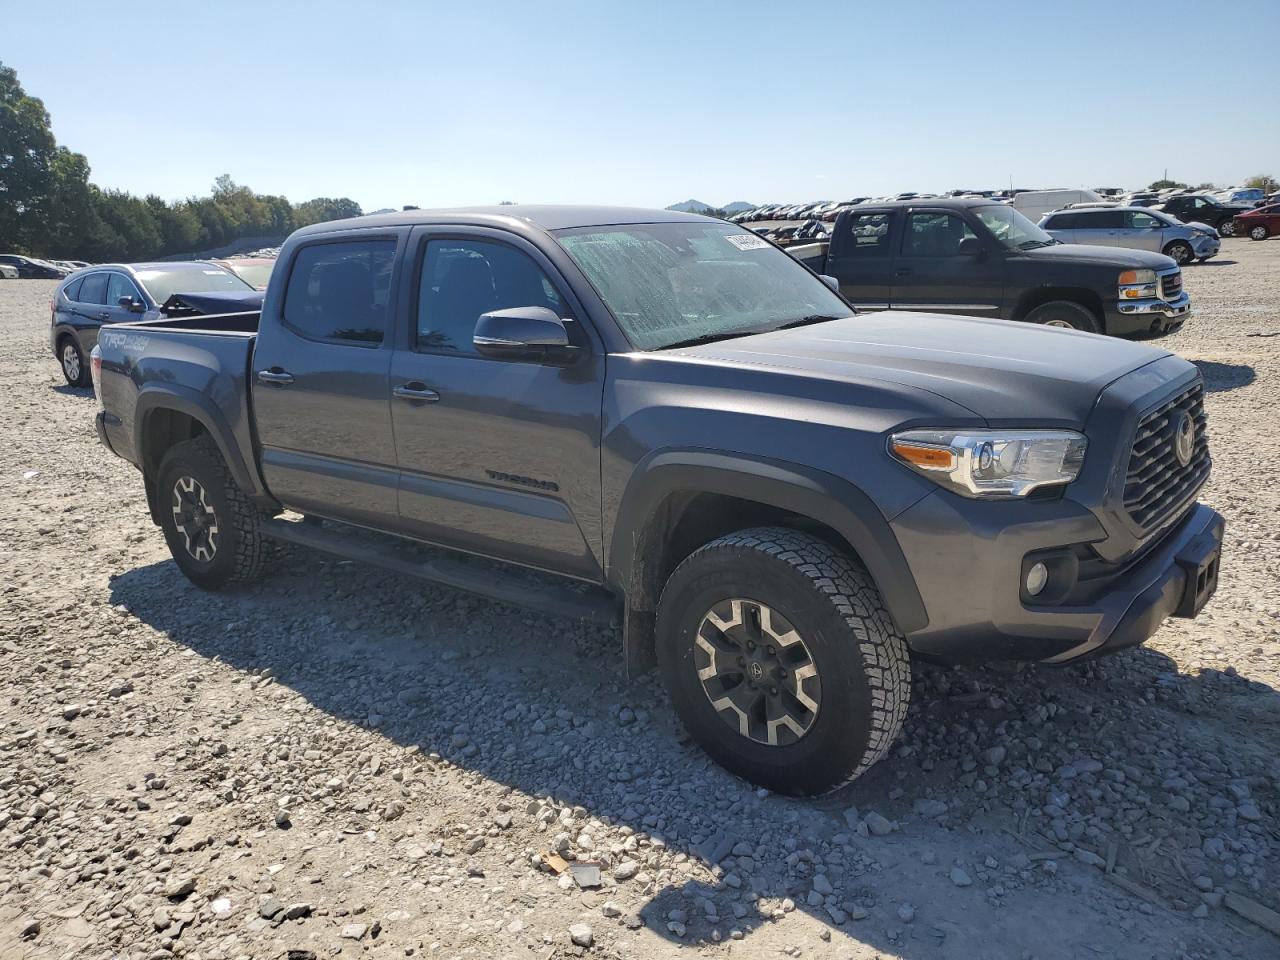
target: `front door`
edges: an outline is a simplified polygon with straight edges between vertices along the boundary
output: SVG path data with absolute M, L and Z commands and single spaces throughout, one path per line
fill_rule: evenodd
M 840 228 L 845 235 L 831 238 L 830 249 L 838 252 L 830 258 L 825 272 L 839 279 L 841 294 L 853 305 L 867 309 L 883 309 L 889 306 L 892 284 L 892 245 L 896 211 L 851 211 Z
M 906 216 L 899 253 L 894 262 L 893 309 L 939 311 L 964 315 L 998 317 L 1003 297 L 1003 260 L 998 251 L 988 245 L 958 213 L 944 211 L 914 210 Z
M 505 232 L 480 228 L 423 228 L 415 233 L 411 288 L 405 295 L 413 322 L 408 340 L 396 346 L 391 368 L 392 412 L 400 470 L 399 506 L 405 532 L 449 547 L 600 581 L 600 427 L 604 358 L 575 318 L 583 316 L 554 267 L 532 245 Z M 526 306 L 548 307 L 564 318 L 572 340 L 582 348 L 580 361 L 566 367 L 485 358 L 476 352 L 472 339 L 478 317 L 487 311 Z
M 397 245 L 396 237 L 348 238 L 300 247 L 292 263 L 283 298 L 268 295 L 251 369 L 253 406 L 261 451 L 262 472 L 269 491 L 284 505 L 299 511 L 375 527 L 396 527 L 396 458 L 391 426 L 388 378 L 391 355 L 390 323 L 394 307 L 391 280 Z
M 1126 211 L 1126 228 L 1122 234 L 1122 246 L 1148 250 L 1159 253 L 1163 251 L 1166 230 L 1169 229 L 1164 221 L 1148 213 L 1136 211 Z M 1168 239 L 1173 239 L 1172 234 Z

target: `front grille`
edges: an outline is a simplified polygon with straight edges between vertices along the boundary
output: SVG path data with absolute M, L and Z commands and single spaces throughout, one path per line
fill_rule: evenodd
M 1160 286 L 1161 298 L 1167 301 L 1174 299 L 1181 294 L 1183 284 L 1181 271 L 1176 271 L 1169 274 L 1160 275 Z
M 1124 490 L 1124 507 L 1136 523 L 1145 529 L 1156 526 L 1186 505 L 1207 479 L 1211 464 L 1206 436 L 1202 383 L 1197 383 L 1139 421 L 1133 445 Z M 1194 424 L 1194 438 L 1190 460 L 1183 466 L 1176 453 L 1176 435 L 1184 416 Z

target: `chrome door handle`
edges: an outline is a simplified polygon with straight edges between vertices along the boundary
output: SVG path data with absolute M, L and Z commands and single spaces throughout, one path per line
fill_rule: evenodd
M 392 391 L 394 397 L 407 400 L 423 402 L 437 402 L 440 398 L 439 392 L 417 383 L 410 383 L 396 386 Z
M 286 385 L 294 383 L 294 377 L 290 374 L 283 371 L 261 370 L 257 372 L 257 381 L 264 384 L 281 385 Z

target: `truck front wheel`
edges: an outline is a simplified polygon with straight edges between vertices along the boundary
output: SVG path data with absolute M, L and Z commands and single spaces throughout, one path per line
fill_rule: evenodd
M 887 753 L 905 718 L 910 692 L 910 673 L 906 642 L 894 625 L 870 576 L 851 558 L 814 536 L 784 528 L 754 528 L 722 537 L 698 549 L 674 570 L 664 589 L 657 614 L 658 660 L 675 708 L 689 732 L 714 760 L 741 777 L 780 793 L 813 795 L 831 791 L 858 777 Z
M 270 545 L 259 529 L 265 516 L 250 503 L 228 472 L 216 444 L 206 435 L 173 445 L 164 456 L 159 469 L 157 484 L 162 529 L 171 553 L 180 570 L 194 583 L 206 589 L 218 589 L 232 582 L 253 580 L 261 573 L 268 560 Z
M 1069 328 L 1086 332 L 1097 333 L 1101 332 L 1097 319 L 1089 309 L 1080 304 L 1070 301 L 1061 300 L 1046 303 L 1030 311 L 1024 319 L 1028 322 L 1053 327 Z

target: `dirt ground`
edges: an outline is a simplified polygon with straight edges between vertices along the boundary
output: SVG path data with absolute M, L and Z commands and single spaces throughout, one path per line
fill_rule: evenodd
M 1229 521 L 1219 594 L 1199 620 L 1168 622 L 1145 648 L 1075 668 L 916 668 L 910 717 L 891 757 L 839 795 L 805 803 L 760 792 L 713 767 L 680 731 L 653 675 L 623 683 L 617 636 L 297 551 L 262 583 L 222 594 L 205 594 L 180 577 L 145 509 L 139 474 L 97 444 L 92 391 L 65 388 L 46 340 L 52 282 L 0 280 L 0 958 L 278 958 L 339 957 L 528 958 L 570 957 L 1063 958 L 1278 957 L 1280 945 L 1259 908 L 1280 911 L 1280 330 L 1280 242 L 1226 241 L 1220 259 L 1185 270 L 1197 314 L 1184 330 L 1156 343 L 1196 361 L 1206 376 L 1214 473 L 1204 495 Z M 571 864 L 599 864 L 599 887 L 544 866 L 544 852 Z

